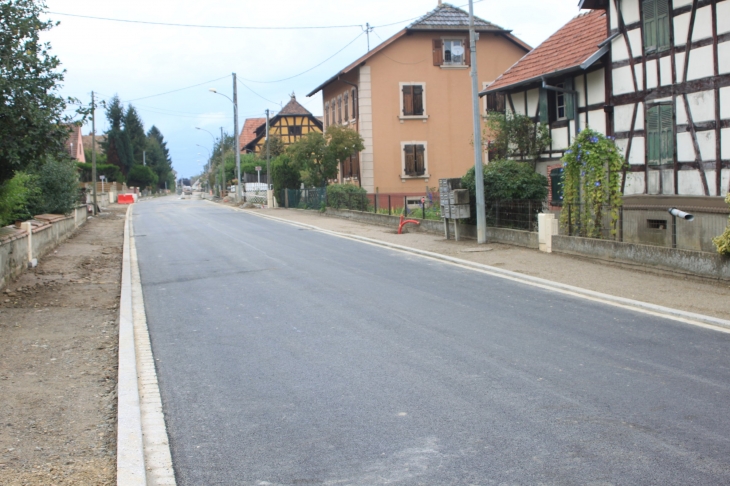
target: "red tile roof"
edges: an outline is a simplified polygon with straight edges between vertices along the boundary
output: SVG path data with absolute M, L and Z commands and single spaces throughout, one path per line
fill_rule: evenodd
M 486 91 L 493 91 L 527 81 L 536 80 L 541 76 L 563 71 L 578 67 L 599 50 L 599 46 L 607 37 L 607 24 L 605 10 L 595 10 L 587 13 L 581 14 L 574 18 L 540 45 L 526 55 L 492 83 Z
M 240 146 L 243 151 L 245 146 L 256 138 L 255 130 L 266 122 L 266 118 L 249 118 L 245 120 L 240 136 Z

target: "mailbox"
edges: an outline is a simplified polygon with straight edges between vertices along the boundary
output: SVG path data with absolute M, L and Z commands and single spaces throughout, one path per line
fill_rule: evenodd
M 465 219 L 470 217 L 470 198 L 468 190 L 461 187 L 461 178 L 439 179 L 439 188 L 441 212 L 442 218 L 447 219 Z

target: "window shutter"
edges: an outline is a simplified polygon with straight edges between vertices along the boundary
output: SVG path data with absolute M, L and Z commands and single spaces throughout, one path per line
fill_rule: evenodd
M 575 118 L 574 107 L 574 95 L 571 93 L 564 93 L 565 111 L 565 115 L 568 120 L 572 120 Z M 573 90 L 573 78 L 568 78 L 564 80 L 563 85 L 564 89 L 569 90 Z
M 415 145 L 416 151 L 415 149 L 416 154 L 415 161 L 415 171 L 416 175 L 421 176 L 425 174 L 425 149 L 424 145 Z
M 404 145 L 405 159 L 405 174 L 411 176 L 415 175 L 415 145 Z
M 345 91 L 344 96 L 344 116 L 345 122 L 349 121 L 349 93 Z
M 420 85 L 415 85 L 411 87 L 413 91 L 412 106 L 413 115 L 419 115 L 419 116 L 424 114 L 423 105 L 423 87 Z
M 433 66 L 441 66 L 443 63 L 443 41 L 440 39 L 433 39 Z
M 357 95 L 357 91 L 354 87 L 352 90 L 352 115 L 353 119 L 357 119 L 358 106 Z
M 413 86 L 409 85 L 404 85 L 402 89 L 403 101 L 403 116 L 410 116 L 414 114 L 413 109 Z
M 660 106 L 656 105 L 647 110 L 646 127 L 647 125 L 647 163 L 650 165 L 654 165 L 658 164 L 661 158 L 660 149 L 661 144 L 660 137 L 660 123 L 659 116 Z
M 668 164 L 673 162 L 674 158 L 674 147 L 673 124 L 673 107 L 670 105 L 660 105 L 660 135 L 661 149 L 660 160 L 662 164 Z
M 654 50 L 657 45 L 657 0 L 644 0 L 642 4 L 643 15 L 644 41 L 644 51 Z
M 328 126 L 330 125 L 329 120 L 329 103 L 325 103 L 324 109 L 325 121 L 325 125 Z
M 468 40 L 464 42 L 464 64 L 468 66 L 471 66 L 471 54 L 470 43 Z
M 669 9 L 668 0 L 655 0 L 656 4 L 656 45 L 658 49 L 669 48 Z
M 539 113 L 540 123 L 544 124 L 548 124 L 549 120 L 548 95 L 547 90 L 543 89 L 540 89 L 539 94 Z

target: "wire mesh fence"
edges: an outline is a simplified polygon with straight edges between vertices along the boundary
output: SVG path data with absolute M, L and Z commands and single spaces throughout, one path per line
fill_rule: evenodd
M 515 229 L 534 232 L 538 230 L 538 214 L 545 211 L 546 205 L 545 201 L 521 200 L 507 200 L 505 201 L 485 201 L 485 208 L 487 226 L 499 228 Z

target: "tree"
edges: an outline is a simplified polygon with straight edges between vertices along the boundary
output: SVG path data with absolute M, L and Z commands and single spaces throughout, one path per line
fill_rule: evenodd
M 57 92 L 64 77 L 64 72 L 59 70 L 60 61 L 50 53 L 50 43 L 40 43 L 40 35 L 54 26 L 53 22 L 40 20 L 46 9 L 44 2 L 39 0 L 0 1 L 0 95 L 2 99 L 0 108 L 0 184 L 13 177 L 15 172 L 24 168 L 30 161 L 43 160 L 47 156 L 64 152 L 64 143 L 70 133 L 67 124 L 72 121 L 72 116 L 63 115 L 68 103 L 76 103 L 72 98 L 64 99 Z
M 328 151 L 333 158 L 339 163 L 343 162 L 353 154 L 358 153 L 364 149 L 363 139 L 360 134 L 351 129 L 337 125 L 332 125 L 327 130 L 325 136 Z
M 78 203 L 78 172 L 75 162 L 67 157 L 56 158 L 48 156 L 42 164 L 34 164 L 32 169 L 37 178 L 38 192 L 38 197 L 34 199 L 31 205 L 31 212 L 36 215 L 45 213 L 62 214 L 69 214 Z
M 362 137 L 356 132 L 350 129 L 338 126 L 331 126 L 325 134 L 314 132 L 309 133 L 288 148 L 287 152 L 295 163 L 300 168 L 303 182 L 308 186 L 313 187 L 326 186 L 328 181 L 337 177 L 339 163 L 364 148 Z
M 130 142 L 131 148 L 131 154 L 132 164 L 143 164 L 144 155 L 143 154 L 147 147 L 147 138 L 144 131 L 143 123 L 134 107 L 130 104 L 124 116 L 123 129 Z
M 283 154 L 272 161 L 271 165 L 272 175 L 272 183 L 274 187 L 275 194 L 277 194 L 283 189 L 299 189 L 301 182 L 301 176 L 298 168 L 292 159 L 288 154 Z
M 267 144 L 269 147 L 269 151 L 268 155 L 272 160 L 285 152 L 287 148 L 279 136 L 269 134 L 269 140 L 265 141 L 259 154 L 258 155 L 260 160 L 265 161 L 267 160 Z
M 533 161 L 533 169 L 541 154 L 550 143 L 549 128 L 546 124 L 534 123 L 530 117 L 512 112 L 505 113 L 489 112 L 487 119 L 488 133 L 485 133 L 485 140 L 491 140 L 488 145 L 490 153 L 497 159 L 511 158 L 515 157 L 524 160 Z
M 153 187 L 157 186 L 158 178 L 154 171 L 149 167 L 138 165 L 139 164 L 132 166 L 127 176 L 127 185 L 142 188 Z
M 107 156 L 107 162 L 119 166 L 123 174 L 127 174 L 133 163 L 133 154 L 131 142 L 127 133 L 123 129 L 123 125 L 125 118 L 125 110 L 119 98 L 115 95 L 107 105 L 106 110 L 106 114 L 110 127 L 106 134 L 106 140 L 101 144 Z

